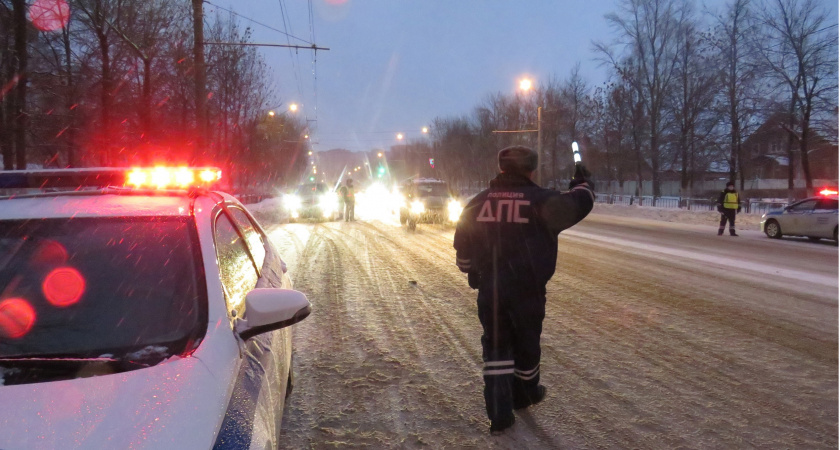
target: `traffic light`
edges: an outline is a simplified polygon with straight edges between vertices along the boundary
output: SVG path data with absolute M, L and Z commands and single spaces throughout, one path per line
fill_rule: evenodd
M 431 168 L 433 168 L 435 167 L 435 163 L 434 158 L 429 158 L 429 163 Z
M 378 177 L 381 178 L 385 173 L 385 167 L 383 166 L 379 166 L 378 171 Z
M 314 176 L 310 176 L 309 179 L 310 182 L 314 182 L 315 181 L 315 177 Z

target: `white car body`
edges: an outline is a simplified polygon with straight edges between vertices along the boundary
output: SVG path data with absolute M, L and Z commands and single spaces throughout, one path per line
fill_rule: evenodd
M 838 220 L 838 211 L 837 204 L 838 200 L 836 196 L 815 196 L 798 201 L 782 209 L 764 214 L 760 224 L 761 231 L 773 238 L 779 238 L 783 236 L 804 236 L 816 240 L 821 238 L 837 240 Z
M 237 333 L 257 321 L 260 311 L 246 312 L 245 319 L 231 317 L 226 303 L 214 238 L 214 220 L 225 208 L 244 208 L 232 196 L 206 192 L 193 197 L 187 195 L 147 194 L 102 194 L 0 199 L 0 221 L 38 218 L 156 216 L 194 216 L 206 281 L 207 305 L 206 332 L 193 351 L 186 355 L 174 356 L 152 366 L 122 372 L 54 381 L 4 385 L 0 369 L 0 449 L 106 448 L 202 449 L 211 448 L 276 448 L 291 364 L 291 329 L 287 326 L 244 339 Z M 276 288 L 292 289 L 280 256 L 265 238 L 266 255 L 262 273 L 257 283 L 255 292 L 268 291 L 268 312 L 276 318 L 291 313 L 275 306 L 278 298 L 284 301 L 292 294 L 299 294 L 286 308 L 300 309 L 292 322 L 300 321 L 309 311 L 309 304 L 301 294 Z M 245 303 L 251 305 L 250 292 Z

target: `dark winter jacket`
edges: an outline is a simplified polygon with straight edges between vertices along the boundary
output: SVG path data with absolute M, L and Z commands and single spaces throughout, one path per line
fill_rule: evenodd
M 501 173 L 490 183 L 490 187 L 473 198 L 465 208 L 457 225 L 454 241 L 458 268 L 465 273 L 480 274 L 482 286 L 497 280 L 517 289 L 533 288 L 542 291 L 555 271 L 558 247 L 558 234 L 582 220 L 593 209 L 594 195 L 588 185 L 576 185 L 571 191 L 564 193 L 539 187 L 528 178 L 520 175 Z

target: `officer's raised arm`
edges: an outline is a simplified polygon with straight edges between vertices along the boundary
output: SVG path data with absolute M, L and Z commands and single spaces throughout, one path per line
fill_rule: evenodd
M 592 210 L 595 199 L 591 182 L 589 178 L 590 174 L 583 165 L 578 165 L 569 186 L 570 190 L 564 193 L 550 192 L 540 212 L 541 217 L 551 231 L 558 233 L 573 226 L 585 218 Z

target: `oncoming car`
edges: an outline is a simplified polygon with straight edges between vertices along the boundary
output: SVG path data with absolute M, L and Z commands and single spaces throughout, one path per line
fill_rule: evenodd
M 210 181 L 222 175 L 217 170 L 161 169 L 148 170 L 78 169 L 32 172 L 0 172 L 0 193 L 11 188 L 14 195 L 0 197 L 0 407 L 0 449 L 74 448 L 277 448 L 284 404 L 292 385 L 292 357 L 291 326 L 309 316 L 311 306 L 305 295 L 294 290 L 282 259 L 260 226 L 240 203 L 227 194 L 210 190 Z
M 292 220 L 303 218 L 310 218 L 331 220 L 335 220 L 339 213 L 339 208 L 338 195 L 329 189 L 325 183 L 317 182 L 300 184 L 294 194 L 287 194 L 283 199 L 284 206 L 289 213 Z
M 762 231 L 770 238 L 780 238 L 784 236 L 805 236 L 812 240 L 818 240 L 822 238 L 838 240 L 838 200 L 837 193 L 833 191 L 824 191 L 824 195 L 812 197 L 794 203 L 781 210 L 769 212 L 763 215 L 760 225 Z
M 463 208 L 460 202 L 451 195 L 447 184 L 443 181 L 435 179 L 417 178 L 404 184 L 402 190 L 404 200 L 399 212 L 400 224 L 407 224 L 409 229 L 414 229 L 417 223 L 432 223 L 457 222 Z

